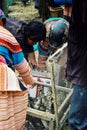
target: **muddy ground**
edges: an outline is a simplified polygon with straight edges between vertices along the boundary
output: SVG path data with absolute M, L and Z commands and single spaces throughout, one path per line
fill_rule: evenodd
M 37 19 L 37 18 L 39 14 L 37 9 L 35 9 L 34 5 L 35 7 L 35 2 L 34 4 L 33 0 L 30 1 L 32 2 L 28 2 L 25 7 L 22 2 L 20 1 L 22 0 L 15 0 L 15 4 L 14 4 L 11 6 L 9 6 L 9 11 L 8 16 L 14 18 L 22 20 L 30 21 L 35 19 L 39 20 L 43 20 L 41 19 Z
M 34 20 L 43 21 L 41 20 L 43 19 L 39 18 L 38 17 L 39 14 L 37 8 L 36 10 L 34 6 L 35 2 L 34 4 L 33 0 L 30 0 L 32 1 L 26 4 L 28 5 L 24 6 L 23 3 L 22 4 L 21 0 L 15 0 L 15 4 L 11 6 L 9 6 L 9 10 L 8 17 L 15 18 L 16 19 L 29 21 Z M 40 120 L 41 119 L 31 118 L 33 117 L 28 117 L 30 121 L 31 122 L 26 122 L 26 126 L 25 130 L 48 130 L 46 129 L 45 128 Z M 61 130 L 70 130 L 67 125 Z

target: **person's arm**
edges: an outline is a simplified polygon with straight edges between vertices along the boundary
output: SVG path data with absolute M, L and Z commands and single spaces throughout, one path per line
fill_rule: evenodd
M 30 66 L 29 66 L 27 61 L 26 60 L 25 58 L 22 63 L 18 65 L 15 65 L 15 69 L 18 71 L 24 82 L 26 84 L 34 85 L 34 80 L 32 74 L 32 72 Z
M 30 52 L 29 54 L 28 52 L 29 62 L 33 69 L 37 68 L 37 64 L 35 54 L 35 52 Z
M 33 89 L 34 85 L 34 79 L 33 78 L 31 69 L 28 63 L 24 57 L 23 53 L 21 52 L 17 52 L 19 53 L 12 53 L 12 55 L 13 67 L 17 70 L 19 74 L 22 78 L 25 84 L 29 84 L 33 86 L 31 86 Z

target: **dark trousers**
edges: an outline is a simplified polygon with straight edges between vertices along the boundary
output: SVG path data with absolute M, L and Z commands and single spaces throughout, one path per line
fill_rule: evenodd
M 83 86 L 73 85 L 73 93 L 71 99 L 71 105 L 69 115 L 69 123 L 71 130 L 87 130 L 87 86 Z

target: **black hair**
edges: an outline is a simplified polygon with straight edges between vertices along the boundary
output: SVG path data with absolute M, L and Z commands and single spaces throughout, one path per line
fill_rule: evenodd
M 6 24 L 6 18 L 2 18 L 2 21 L 5 26 Z
M 32 40 L 38 41 L 45 40 L 46 36 L 46 29 L 44 24 L 38 21 L 31 21 L 31 22 L 25 25 L 24 30 L 24 34 L 26 38 L 30 38 Z

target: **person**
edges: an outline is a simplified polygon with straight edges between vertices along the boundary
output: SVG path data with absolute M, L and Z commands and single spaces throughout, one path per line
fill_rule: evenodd
M 37 18 L 42 18 L 42 21 L 44 21 L 49 18 L 51 17 L 50 14 L 50 9 L 51 11 L 54 7 L 58 7 L 57 6 L 54 2 L 54 0 L 49 1 L 51 0 L 34 0 L 35 4 L 35 9 L 37 9 L 39 14 L 39 15 L 35 17 Z
M 72 84 L 73 92 L 70 103 L 69 119 L 69 123 L 71 130 L 87 130 L 87 0 L 73 0 L 72 3 L 72 12 L 70 25 L 69 29 L 68 44 L 68 49 L 67 66 L 66 77 L 68 81 L 70 81 Z
M 26 85 L 29 84 L 31 85 L 31 88 L 35 87 L 34 86 L 34 81 L 32 75 L 31 69 L 28 63 L 24 57 L 24 55 L 20 46 L 20 45 L 14 37 L 5 27 L 5 23 L 6 21 L 4 13 L 0 9 L 0 130 L 2 129 L 3 130 L 22 130 L 25 122 L 27 109 L 28 99 L 28 91 Z M 14 71 L 8 66 L 11 66 L 17 70 L 22 78 L 23 81 L 25 85 L 24 85 L 20 82 L 19 81 Z
M 53 18 L 50 18 L 44 21 L 46 22 L 44 22 L 46 29 L 46 39 L 43 41 L 39 42 L 37 46 L 38 50 L 38 69 L 42 70 L 46 70 L 46 61 L 50 55 L 51 55 L 59 48 L 64 44 L 62 43 L 65 43 L 67 38 L 68 30 L 68 26 L 69 26 L 67 21 L 65 19 L 58 17 L 60 18 L 56 18 L 57 17 Z
M 23 50 L 24 55 L 27 60 L 28 62 L 29 60 L 29 62 L 33 68 L 37 68 L 37 63 L 35 55 L 33 46 L 35 43 L 45 39 L 46 37 L 46 29 L 43 23 L 38 21 L 34 21 L 34 20 L 30 22 L 23 21 L 10 18 L 6 18 L 6 27 L 15 37 L 20 44 Z

